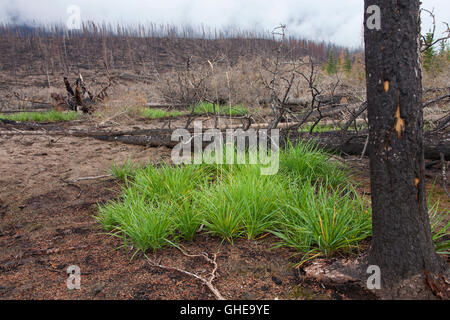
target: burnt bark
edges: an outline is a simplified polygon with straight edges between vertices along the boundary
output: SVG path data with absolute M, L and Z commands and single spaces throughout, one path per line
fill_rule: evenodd
M 426 195 L 423 135 L 422 82 L 419 41 L 420 29 L 420 2 L 416 0 L 365 0 L 365 22 L 372 14 L 367 13 L 368 6 L 377 5 L 381 10 L 381 29 L 370 29 L 365 24 L 365 38 L 369 135 L 370 166 L 373 218 L 373 236 L 368 259 L 369 264 L 380 266 L 382 282 L 385 287 L 392 287 L 404 280 L 427 272 L 438 273 L 443 272 L 448 266 L 436 253 L 433 245 L 427 206 L 427 195 Z
M 301 133 L 291 132 L 287 133 L 283 130 L 281 136 L 280 147 L 284 147 L 288 141 L 294 145 L 300 141 L 313 141 L 322 149 L 329 152 L 341 155 L 356 155 L 360 156 L 363 152 L 367 136 L 367 130 L 356 133 L 352 132 L 331 131 L 320 133 Z M 444 156 L 446 161 L 450 161 L 450 133 L 432 133 L 426 132 L 424 136 L 424 153 L 425 159 L 432 160 L 440 160 L 442 153 Z

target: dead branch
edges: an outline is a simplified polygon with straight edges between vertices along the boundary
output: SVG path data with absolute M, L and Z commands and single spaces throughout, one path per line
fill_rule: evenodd
M 298 141 L 313 141 L 321 148 L 329 152 L 345 155 L 355 155 L 360 156 L 362 153 L 366 144 L 368 131 L 366 130 L 358 133 L 337 131 L 332 131 L 320 133 L 312 133 L 297 132 L 290 130 L 283 130 L 281 135 L 283 138 L 280 142 L 280 147 L 283 147 L 288 140 L 295 145 Z M 428 132 L 424 132 L 424 151 L 425 159 L 432 160 L 440 160 L 440 154 L 443 153 L 446 160 L 450 160 L 450 133 L 436 134 Z
M 213 266 L 213 270 L 206 276 L 202 276 L 195 273 L 177 267 L 167 266 L 162 264 L 161 261 L 152 260 L 146 256 L 145 256 L 150 266 L 160 268 L 165 270 L 174 271 L 187 275 L 194 278 L 202 283 L 208 287 L 208 288 L 214 295 L 218 300 L 226 300 L 222 295 L 218 289 L 213 285 L 213 282 L 217 276 L 218 265 L 217 262 L 217 257 L 220 252 L 219 251 L 213 255 L 211 259 L 207 253 L 202 253 L 198 255 L 189 254 L 185 252 L 181 247 L 175 246 L 184 255 L 189 258 L 203 258 L 205 261 Z
M 445 130 L 446 128 L 450 126 L 450 114 L 448 114 L 436 123 L 436 128 L 431 132 L 434 133 Z
M 431 105 L 446 99 L 450 99 L 450 94 L 447 94 L 440 96 L 436 98 L 432 99 L 428 101 L 423 104 L 423 108 L 425 108 Z
M 430 42 L 424 35 L 421 35 L 421 51 L 422 53 L 426 51 L 438 43 L 450 39 L 450 28 L 448 23 L 444 22 L 442 23 L 446 26 L 446 30 L 442 33 L 445 35 L 437 39 L 435 39 L 436 26 L 436 18 L 434 12 L 434 10 L 430 11 L 426 9 L 423 8 L 420 10 L 429 14 L 433 21 L 432 26 L 433 24 L 433 28 L 431 32 L 431 38 Z
M 342 131 L 347 131 L 351 125 L 361 114 L 367 110 L 367 102 L 363 102 L 360 107 L 345 124 L 343 128 L 342 127 Z
M 356 112 L 352 114 L 352 116 L 346 123 L 342 129 L 342 131 L 347 131 L 354 121 L 362 114 L 367 110 L 367 102 L 364 102 Z M 446 94 L 435 98 L 434 98 L 424 103 L 423 104 L 422 108 L 426 108 L 430 106 L 443 100 L 448 99 L 450 98 L 450 94 Z
M 83 177 L 67 180 L 64 181 L 66 182 L 77 182 L 81 181 L 96 180 L 106 178 L 112 177 L 113 176 L 112 174 L 108 174 L 108 175 L 95 176 L 87 177 Z

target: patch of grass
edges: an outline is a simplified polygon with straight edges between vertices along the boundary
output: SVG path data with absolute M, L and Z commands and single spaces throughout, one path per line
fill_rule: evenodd
M 170 166 L 166 164 L 159 167 L 151 165 L 136 172 L 134 178 L 133 187 L 145 196 L 147 200 L 158 204 L 161 201 L 176 201 L 188 197 L 193 191 L 198 190 L 208 181 L 208 177 L 204 171 L 195 166 Z
M 294 180 L 303 181 L 309 180 L 313 182 L 321 181 L 330 186 L 346 185 L 350 184 L 350 177 L 348 172 L 342 164 L 330 161 L 330 155 L 329 155 L 318 148 L 314 141 L 301 143 L 295 145 L 289 144 L 285 150 L 280 151 L 280 172 L 285 175 L 290 177 Z
M 248 114 L 248 110 L 245 108 L 241 106 L 223 106 L 215 105 L 216 111 L 217 114 L 223 116 L 242 116 Z M 212 103 L 210 103 L 204 102 L 194 107 L 194 113 L 197 114 L 214 114 L 214 107 Z
M 121 237 L 126 248 L 131 244 L 140 251 L 153 250 L 175 245 L 181 240 L 192 241 L 201 230 L 232 243 L 235 239 L 244 237 L 255 240 L 268 234 L 278 237 L 277 247 L 291 247 L 297 249 L 301 257 L 299 265 L 318 256 L 330 257 L 339 252 L 350 252 L 358 247 L 358 243 L 370 236 L 372 231 L 371 210 L 367 199 L 356 192 L 346 169 L 339 163 L 330 161 L 328 155 L 310 143 L 302 143 L 296 146 L 291 145 L 280 155 L 280 174 L 272 176 L 261 176 L 259 165 L 224 165 L 208 164 L 181 166 L 164 165 L 160 166 L 149 165 L 139 169 L 129 162 L 113 168 L 114 175 L 125 181 L 121 198 L 100 207 L 96 218 L 110 234 Z M 448 254 L 450 245 L 448 238 L 450 226 L 447 215 L 439 213 L 438 204 L 430 205 L 430 219 L 436 251 L 441 254 Z
M 278 202 L 284 193 L 285 189 L 281 180 L 273 177 L 263 176 L 259 176 L 259 167 L 247 165 L 238 168 L 232 174 L 231 171 L 213 186 L 203 192 L 203 212 L 205 219 L 205 224 L 211 233 L 220 235 L 226 240 L 232 242 L 233 239 L 244 235 L 249 239 L 256 239 L 257 237 L 269 232 L 275 225 L 279 208 Z
M 137 166 L 130 161 L 128 158 L 127 162 L 123 163 L 122 165 L 114 164 L 111 170 L 112 175 L 118 179 L 123 181 L 126 182 L 130 179 L 134 178 L 134 176 L 136 172 Z
M 145 118 L 156 119 L 173 117 L 177 117 L 182 116 L 186 114 L 186 112 L 180 111 L 169 111 L 161 109 L 153 109 L 147 108 L 149 109 L 141 109 L 139 112 L 140 116 L 141 116 Z
M 431 229 L 433 237 L 433 242 L 437 253 L 443 255 L 450 255 L 450 213 L 448 210 L 440 213 L 439 206 L 439 200 L 433 203 L 431 199 L 433 194 L 434 185 L 429 194 L 428 203 L 428 208 L 430 220 Z
M 112 202 L 100 208 L 99 212 L 96 218 L 110 234 L 124 239 L 124 248 L 129 248 L 128 239 L 132 239 L 132 244 L 139 250 L 145 252 L 150 249 L 156 250 L 164 247 L 168 245 L 175 232 L 175 226 L 174 221 L 169 204 L 163 202 L 156 205 L 146 200 L 146 197 L 134 188 L 128 188 L 122 196 L 121 202 Z
M 181 166 L 162 165 L 157 167 L 152 165 L 137 170 L 128 163 L 114 169 L 115 175 L 126 181 L 121 198 L 100 207 L 97 219 L 110 233 L 124 238 L 124 247 L 131 240 L 139 250 L 158 249 L 168 245 L 176 244 L 178 240 L 192 241 L 203 225 L 203 230 L 230 242 L 237 238 L 257 239 L 271 233 L 280 238 L 278 245 L 293 247 L 303 252 L 305 259 L 315 255 L 331 256 L 337 251 L 353 248 L 357 242 L 370 235 L 370 211 L 366 211 L 363 200 L 354 192 L 347 178 L 328 178 L 344 170 L 336 164 L 330 163 L 325 154 L 311 145 L 302 144 L 283 151 L 283 172 L 274 176 L 261 176 L 259 165 L 221 165 L 209 164 Z M 301 166 L 293 165 L 300 160 Z M 149 232 L 153 235 L 139 234 Z
M 342 128 L 337 125 L 328 124 L 324 124 L 318 123 L 314 128 L 312 132 L 315 133 L 319 133 L 333 131 L 338 131 L 342 129 Z M 301 132 L 310 132 L 313 125 L 313 123 L 310 123 L 306 125 L 301 127 L 298 131 Z M 358 124 L 357 127 L 358 131 L 365 129 L 367 129 L 367 125 L 365 124 Z M 353 125 L 348 128 L 348 131 L 355 131 L 355 127 Z
M 178 235 L 181 238 L 186 241 L 192 241 L 204 221 L 204 219 L 199 207 L 198 199 L 200 198 L 193 194 L 182 198 L 178 198 L 177 201 L 171 202 L 171 209 L 174 213 L 174 221 Z
M 319 123 L 314 128 L 313 132 L 321 133 L 322 132 L 326 132 L 330 131 L 339 130 L 339 128 L 333 125 L 326 125 Z M 311 129 L 313 125 L 313 123 L 311 123 L 304 126 L 299 129 L 299 132 L 310 132 Z
M 22 112 L 14 114 L 6 115 L 0 114 L 0 118 L 12 121 L 23 122 L 31 122 L 29 121 L 38 122 L 49 122 L 66 121 L 70 121 L 77 120 L 78 116 L 77 112 L 72 111 L 68 112 L 61 112 L 53 110 L 48 112 Z
M 291 186 L 288 200 L 283 206 L 280 229 L 274 232 L 281 240 L 278 245 L 292 247 L 303 253 L 300 264 L 320 255 L 331 256 L 338 251 L 347 251 L 357 246 L 358 242 L 370 236 L 372 227 L 370 209 L 362 198 L 347 186 L 338 188 L 332 191 L 329 185 L 315 184 L 307 181 L 297 186 Z

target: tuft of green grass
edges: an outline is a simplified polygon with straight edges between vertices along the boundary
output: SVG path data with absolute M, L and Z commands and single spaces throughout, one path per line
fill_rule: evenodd
M 314 128 L 312 132 L 315 133 L 320 133 L 324 132 L 341 130 L 342 128 L 336 125 L 318 123 Z M 298 130 L 300 132 L 310 132 L 313 125 L 313 123 L 309 123 Z M 361 130 L 368 128 L 366 124 L 360 124 L 357 127 L 358 131 Z M 350 131 L 355 131 L 355 126 L 351 126 L 347 129 Z
M 318 133 L 337 130 L 340 129 L 333 125 L 326 125 L 319 123 L 314 127 L 313 132 L 317 132 Z M 313 123 L 311 123 L 304 126 L 299 129 L 299 132 L 310 132 L 313 125 Z
M 174 217 L 174 221 L 178 235 L 178 237 L 186 241 L 192 241 L 200 228 L 204 221 L 204 218 L 200 210 L 200 205 L 198 202 L 199 197 L 195 195 L 190 195 L 183 197 L 171 202 L 171 206 L 173 213 Z
M 134 174 L 136 173 L 137 167 L 128 158 L 127 162 L 123 163 L 122 165 L 114 164 L 111 170 L 112 175 L 118 179 L 123 181 L 126 182 L 131 179 L 134 178 Z
M 285 190 L 282 181 L 273 177 L 260 176 L 258 166 L 245 166 L 237 167 L 235 171 L 226 171 L 226 174 L 214 185 L 203 191 L 203 196 L 201 202 L 204 203 L 203 212 L 206 226 L 211 233 L 222 236 L 224 240 L 231 242 L 236 238 L 244 235 L 249 239 L 256 239 L 257 237 L 269 232 L 275 225 L 279 208 L 277 201 L 283 196 Z
M 182 116 L 186 114 L 186 112 L 180 111 L 169 111 L 161 109 L 153 109 L 147 108 L 149 109 L 141 109 L 139 112 L 140 116 L 141 116 L 145 118 L 156 119 L 173 117 L 177 117 Z
M 370 214 L 360 215 L 363 201 L 354 193 L 350 193 L 351 185 L 344 173 L 345 169 L 329 162 L 326 154 L 309 144 L 300 144 L 283 151 L 282 164 L 282 173 L 274 176 L 261 176 L 260 165 L 241 164 L 237 165 L 226 165 L 208 164 L 181 166 L 170 166 L 166 164 L 159 166 L 149 165 L 144 168 L 136 168 L 128 162 L 121 166 L 113 166 L 113 174 L 126 182 L 120 199 L 100 207 L 97 219 L 106 229 L 116 235 L 124 237 L 124 247 L 131 240 L 139 250 L 158 249 L 168 245 L 174 245 L 178 240 L 192 241 L 203 225 L 203 231 L 212 234 L 232 243 L 236 238 L 245 237 L 249 239 L 255 239 L 271 233 L 280 238 L 279 246 L 290 246 L 306 252 L 308 256 L 313 252 L 318 254 L 331 255 L 341 249 L 352 247 L 354 243 L 368 236 L 365 226 L 354 230 L 350 227 L 361 225 L 360 219 L 365 219 L 370 226 Z M 140 232 L 153 232 L 155 236 L 139 235 Z M 334 210 L 334 221 L 330 222 L 330 208 Z M 360 207 L 356 206 L 356 198 Z M 347 232 L 350 238 L 345 238 Z M 247 161 L 250 154 L 246 154 Z M 323 229 L 318 229 L 319 224 Z
M 225 106 L 215 105 L 215 110 L 218 115 L 225 116 L 242 116 L 248 114 L 248 110 L 245 108 L 241 106 Z M 211 103 L 203 102 L 194 107 L 194 113 L 197 114 L 214 114 L 214 105 Z
M 173 216 L 171 215 L 170 204 L 162 202 L 157 205 L 147 201 L 145 196 L 141 194 L 134 188 L 129 188 L 122 194 L 122 203 L 112 202 L 99 208 L 99 212 L 96 218 L 111 235 L 119 237 L 124 240 L 124 247 L 128 248 L 128 243 L 127 239 L 132 239 L 133 245 L 139 250 L 145 252 L 150 249 L 156 250 L 167 246 L 175 233 L 175 226 Z
M 364 198 L 358 195 L 347 186 L 338 188 L 332 191 L 329 185 L 316 184 L 306 181 L 297 186 L 291 185 L 288 200 L 282 206 L 280 218 L 281 224 L 280 228 L 272 232 L 282 240 L 277 245 L 292 247 L 303 253 L 300 265 L 309 260 L 320 255 L 331 256 L 338 251 L 347 251 L 357 246 L 360 241 L 370 236 L 372 228 L 370 209 L 365 202 Z
M 77 112 L 72 111 L 68 112 L 61 112 L 53 110 L 48 112 L 22 112 L 10 115 L 6 115 L 0 114 L 0 118 L 12 121 L 23 122 L 28 122 L 32 121 L 37 122 L 49 122 L 66 121 L 70 121 L 77 120 L 78 116 Z
M 96 218 L 110 234 L 123 239 L 123 247 L 128 248 L 132 245 L 139 251 L 157 250 L 167 246 L 174 246 L 180 241 L 192 241 L 199 232 L 209 233 L 231 243 L 237 238 L 258 239 L 270 233 L 279 239 L 275 247 L 289 247 L 297 249 L 301 257 L 299 265 L 318 256 L 330 257 L 339 252 L 350 252 L 357 248 L 359 242 L 371 236 L 372 229 L 371 212 L 368 200 L 356 192 L 345 167 L 329 161 L 328 155 L 310 143 L 301 143 L 282 151 L 280 174 L 272 176 L 261 176 L 259 165 L 226 165 L 208 164 L 180 166 L 163 165 L 159 166 L 149 165 L 140 169 L 128 162 L 121 166 L 113 166 L 113 174 L 125 181 L 120 199 L 100 206 Z M 439 213 L 439 203 L 432 204 L 429 195 L 430 219 L 436 251 L 441 254 L 449 254 L 450 249 L 448 214 Z
M 208 182 L 208 177 L 203 170 L 199 170 L 196 166 L 170 166 L 166 164 L 158 167 L 150 165 L 143 169 L 139 170 L 135 173 L 133 186 L 136 188 L 150 200 L 156 203 L 162 200 L 176 200 L 190 195 L 194 190 L 198 190 L 204 184 Z
M 350 185 L 350 177 L 348 171 L 342 164 L 330 161 L 330 156 L 319 148 L 317 146 L 313 141 L 300 143 L 296 145 L 289 143 L 285 150 L 280 151 L 280 172 L 284 175 L 289 177 L 294 180 L 304 181 L 309 180 L 313 182 L 321 181 L 332 187 L 343 185 Z
M 434 185 L 430 192 L 428 200 L 428 208 L 430 223 L 433 239 L 434 246 L 437 253 L 443 255 L 450 255 L 450 213 L 448 210 L 440 213 L 439 206 L 439 200 L 434 203 L 431 201 L 433 193 Z

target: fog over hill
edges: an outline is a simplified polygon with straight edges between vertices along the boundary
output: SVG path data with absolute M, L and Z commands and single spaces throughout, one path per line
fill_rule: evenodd
M 363 0 L 347 0 L 343 1 L 329 0 L 312 1 L 308 0 L 280 0 L 276 1 L 262 0 L 229 0 L 225 1 L 207 0 L 170 0 L 166 1 L 148 0 L 129 0 L 125 2 L 118 0 L 13 0 L 0 0 L 0 22 L 16 24 L 42 23 L 46 24 L 59 23 L 64 23 L 68 17 L 67 8 L 71 5 L 76 5 L 80 8 L 83 21 L 94 21 L 98 23 L 144 24 L 152 22 L 159 24 L 192 25 L 196 26 L 201 25 L 221 29 L 233 27 L 258 31 L 269 31 L 281 23 L 288 25 L 290 35 L 320 41 L 324 41 L 355 48 L 361 46 L 362 36 Z M 441 21 L 450 21 L 450 2 L 443 0 L 423 0 L 423 7 L 432 10 L 434 7 L 438 24 L 438 34 L 445 29 Z M 431 24 L 431 19 L 424 17 L 423 29 L 428 30 Z

